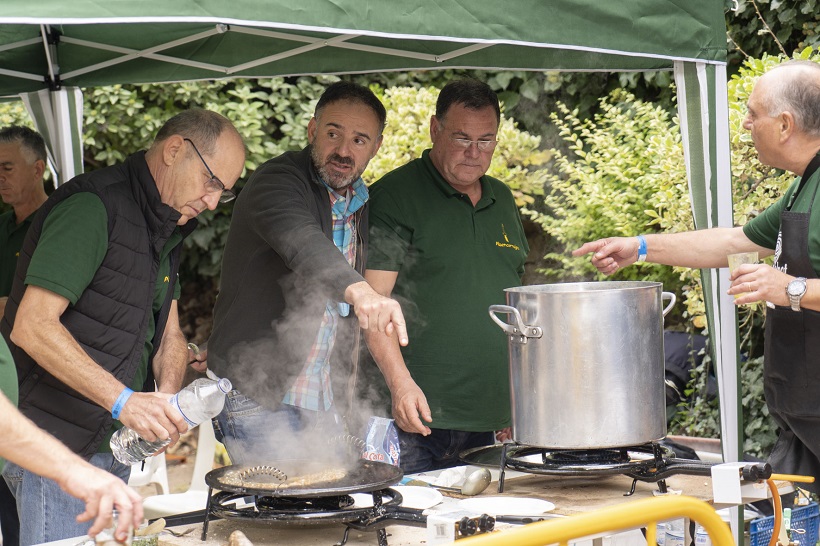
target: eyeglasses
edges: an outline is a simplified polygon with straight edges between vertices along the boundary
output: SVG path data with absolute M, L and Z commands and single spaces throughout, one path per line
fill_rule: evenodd
M 220 203 L 226 203 L 231 201 L 236 198 L 236 194 L 231 190 L 226 188 L 224 184 L 212 171 L 195 145 L 190 139 L 184 137 L 184 140 L 191 144 L 191 145 L 205 167 L 210 177 L 205 183 L 206 190 L 210 192 L 221 192 L 219 200 Z
M 499 142 L 496 140 L 473 140 L 461 138 L 449 137 L 457 147 L 465 150 L 470 148 L 475 143 L 479 151 L 484 152 L 490 151 L 494 149 Z

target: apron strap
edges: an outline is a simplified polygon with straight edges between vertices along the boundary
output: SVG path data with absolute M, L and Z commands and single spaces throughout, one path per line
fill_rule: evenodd
M 813 158 L 808 165 L 802 176 L 797 189 L 792 195 L 787 205 L 786 210 L 791 210 L 792 207 L 796 198 L 803 188 L 805 184 L 811 177 L 820 167 L 820 152 L 813 157 Z

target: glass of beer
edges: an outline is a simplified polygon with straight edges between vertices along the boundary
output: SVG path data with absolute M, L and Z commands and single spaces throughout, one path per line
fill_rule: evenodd
M 730 273 L 733 273 L 740 265 L 747 264 L 754 264 L 758 262 L 758 254 L 757 250 L 752 252 L 744 252 L 727 255 L 728 262 Z M 746 293 L 734 294 L 734 298 L 736 299 Z

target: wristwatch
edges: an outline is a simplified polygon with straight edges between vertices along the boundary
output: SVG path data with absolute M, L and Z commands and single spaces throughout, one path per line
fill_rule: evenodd
M 786 288 L 787 295 L 789 299 L 792 311 L 801 311 L 800 302 L 807 290 L 807 279 L 804 277 L 798 277 L 789 282 Z

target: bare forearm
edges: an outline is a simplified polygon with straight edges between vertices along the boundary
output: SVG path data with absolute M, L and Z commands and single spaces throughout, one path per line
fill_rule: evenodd
M 378 367 L 385 379 L 386 383 L 392 394 L 401 382 L 412 380 L 403 358 L 398 340 L 395 334 L 389 336 L 381 332 L 367 330 L 365 333 L 365 339 L 369 349 Z
M 743 233 L 741 228 L 716 228 L 712 229 L 670 234 L 655 234 L 645 235 L 647 243 L 647 262 L 694 268 L 704 268 L 727 267 L 727 254 L 756 250 L 763 256 L 771 254 L 771 250 L 752 243 Z
M 431 412 L 425 396 L 410 374 L 403 358 L 396 335 L 387 335 L 381 332 L 366 331 L 365 335 L 368 346 L 390 390 L 392 402 L 392 413 L 397 425 L 404 431 L 426 435 L 430 434 L 430 429 L 425 423 L 432 422 Z
M 32 313 L 28 313 L 21 317 L 18 313 L 11 335 L 11 340 L 25 351 L 44 369 L 60 381 L 106 409 L 111 409 L 125 386 L 110 373 L 93 361 L 59 321 Z
M 166 331 L 162 339 L 161 345 L 153 361 L 153 368 L 159 392 L 172 394 L 178 392 L 181 388 L 187 365 L 188 352 L 186 339 L 178 327 Z
M 652 234 L 644 236 L 646 243 L 646 262 L 694 268 L 706 268 L 727 267 L 727 254 L 747 251 L 757 251 L 761 257 L 772 255 L 772 250 L 757 245 L 748 239 L 741 228 L 718 228 L 673 234 Z M 641 250 L 639 237 L 612 237 L 588 242 L 572 252 L 574 256 L 592 254 L 592 264 L 602 273 L 609 275 L 636 262 Z
M 91 465 L 25 417 L 0 393 L 0 438 L 0 456 L 36 474 L 55 481 L 67 493 L 83 501 L 86 505 L 85 511 L 77 516 L 77 522 L 89 521 L 96 518 L 88 533 L 93 536 L 100 532 L 110 522 L 112 506 L 120 511 L 120 525 L 116 531 L 120 541 L 124 541 L 128 527 L 139 525 L 143 517 L 141 497 L 117 477 Z
M 3 417 L 0 422 L 0 456 L 30 471 L 48 478 L 56 480 L 60 477 L 60 470 L 65 468 L 69 462 L 74 462 L 80 458 L 50 435 L 35 425 L 17 410 L 5 396 L 0 395 L 0 413 Z

